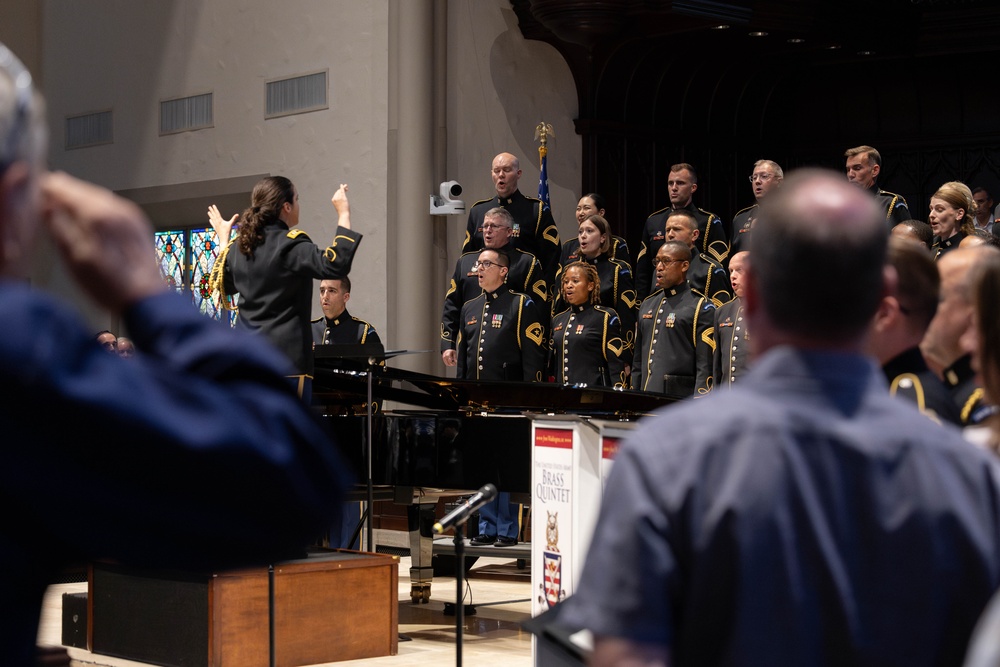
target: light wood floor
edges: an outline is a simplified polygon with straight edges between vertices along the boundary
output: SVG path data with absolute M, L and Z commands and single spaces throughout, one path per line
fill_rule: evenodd
M 463 659 L 465 664 L 491 664 L 515 667 L 531 665 L 531 635 L 519 626 L 530 617 L 531 601 L 530 569 L 518 570 L 514 560 L 501 558 L 481 558 L 474 564 L 469 581 L 473 605 L 477 607 L 477 615 L 465 618 Z M 341 666 L 420 667 L 455 664 L 455 640 L 454 617 L 443 615 L 444 603 L 456 601 L 455 578 L 435 577 L 429 603 L 416 605 L 410 602 L 409 557 L 402 557 L 399 564 L 399 632 L 412 640 L 399 642 L 398 655 L 328 664 Z M 86 583 L 53 585 L 48 589 L 44 605 L 38 641 L 40 645 L 59 645 L 61 641 L 62 614 L 62 594 L 66 592 L 86 592 Z M 80 649 L 68 648 L 74 665 L 102 665 L 110 667 L 141 667 L 145 664 L 96 654 Z M 470 603 L 468 588 L 465 603 Z

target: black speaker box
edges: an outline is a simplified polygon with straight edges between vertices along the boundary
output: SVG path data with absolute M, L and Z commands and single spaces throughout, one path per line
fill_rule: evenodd
M 62 597 L 62 632 L 61 643 L 65 646 L 87 649 L 88 614 L 87 609 L 88 597 L 87 593 L 64 593 Z

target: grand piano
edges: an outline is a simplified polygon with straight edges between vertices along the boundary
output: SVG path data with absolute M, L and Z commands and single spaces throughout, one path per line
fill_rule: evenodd
M 367 408 L 369 384 L 373 401 L 372 420 L 371 483 L 377 497 L 408 505 L 411 552 L 411 600 L 427 602 L 433 574 L 431 527 L 435 519 L 433 511 L 438 498 L 471 492 L 490 482 L 519 499 L 530 500 L 532 414 L 568 413 L 626 421 L 635 420 L 672 401 L 667 397 L 639 392 L 539 383 L 470 381 L 427 375 L 376 364 L 377 354 L 365 359 L 363 346 L 316 345 L 312 403 L 326 415 L 329 428 L 336 435 L 359 480 L 367 483 Z M 394 406 L 389 412 L 382 409 L 387 402 Z

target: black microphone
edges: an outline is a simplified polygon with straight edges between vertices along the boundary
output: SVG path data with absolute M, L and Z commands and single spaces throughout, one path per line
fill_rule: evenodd
M 494 485 L 488 483 L 472 496 L 467 499 L 438 522 L 434 524 L 433 529 L 438 534 L 442 533 L 449 528 L 458 525 L 464 524 L 473 513 L 483 506 L 496 498 L 497 490 Z

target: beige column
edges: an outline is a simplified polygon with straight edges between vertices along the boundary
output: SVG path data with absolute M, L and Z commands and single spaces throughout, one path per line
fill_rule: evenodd
M 388 250 L 389 264 L 386 268 L 388 292 L 388 347 L 432 351 L 426 354 L 397 357 L 390 365 L 426 373 L 437 372 L 440 365 L 437 351 L 440 313 L 434 310 L 435 294 L 440 287 L 436 284 L 434 266 L 434 223 L 429 213 L 429 195 L 436 191 L 434 160 L 434 0 L 391 0 L 389 8 L 389 117 Z

